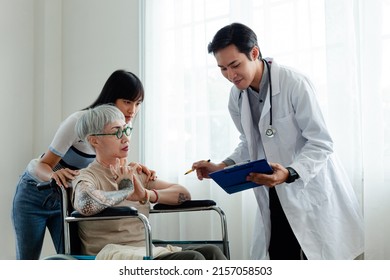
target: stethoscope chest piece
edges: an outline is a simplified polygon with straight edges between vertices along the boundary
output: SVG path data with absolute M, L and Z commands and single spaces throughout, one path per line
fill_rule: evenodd
M 270 127 L 267 129 L 266 129 L 265 133 L 267 137 L 271 138 L 274 137 L 274 136 L 276 132 L 276 130 L 274 128 Z

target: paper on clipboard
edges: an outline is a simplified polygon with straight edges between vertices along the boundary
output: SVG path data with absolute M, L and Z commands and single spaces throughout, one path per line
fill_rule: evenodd
M 265 159 L 234 165 L 218 171 L 210 173 L 209 176 L 223 189 L 229 194 L 235 193 L 241 191 L 259 186 L 255 183 L 246 180 L 246 178 L 251 172 L 258 173 L 272 174 L 273 170 Z

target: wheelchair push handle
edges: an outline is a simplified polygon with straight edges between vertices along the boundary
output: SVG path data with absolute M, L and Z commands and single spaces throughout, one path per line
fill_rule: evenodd
M 53 179 L 52 179 L 49 181 L 41 182 L 37 184 L 37 188 L 39 191 L 44 190 L 46 190 L 52 188 L 54 189 L 58 187 L 58 185 L 57 185 L 55 180 Z

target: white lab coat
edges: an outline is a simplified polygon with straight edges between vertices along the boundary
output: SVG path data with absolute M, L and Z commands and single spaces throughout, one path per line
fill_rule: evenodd
M 364 246 L 363 220 L 360 208 L 353 189 L 345 172 L 333 152 L 333 143 L 326 126 L 311 83 L 305 76 L 293 70 L 277 64 L 271 59 L 267 59 L 271 67 L 273 128 L 277 131 L 273 139 L 264 135 L 265 130 L 269 127 L 270 113 L 269 92 L 265 101 L 258 126 L 261 134 L 262 143 L 256 143 L 253 133 L 253 125 L 247 93 L 233 86 L 229 102 L 229 110 L 234 123 L 241 134 L 240 138 L 241 142 L 230 158 L 237 162 L 257 159 L 259 148 L 263 147 L 268 161 L 277 163 L 294 168 L 301 177 L 293 183 L 277 185 L 276 190 L 282 206 L 289 222 L 300 244 L 308 259 L 353 259 L 363 252 Z M 254 189 L 259 208 L 255 222 L 253 243 L 251 251 L 251 258 L 258 259 L 267 259 L 270 236 L 270 223 L 268 193 L 268 187 L 261 186 Z

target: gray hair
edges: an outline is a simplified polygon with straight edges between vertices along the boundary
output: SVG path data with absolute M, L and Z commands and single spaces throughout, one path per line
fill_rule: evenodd
M 87 137 L 92 134 L 96 134 L 103 133 L 105 126 L 118 120 L 125 120 L 125 116 L 116 106 L 104 104 L 93 108 L 87 109 L 84 113 L 78 120 L 75 127 L 77 135 L 80 139 L 88 143 Z

